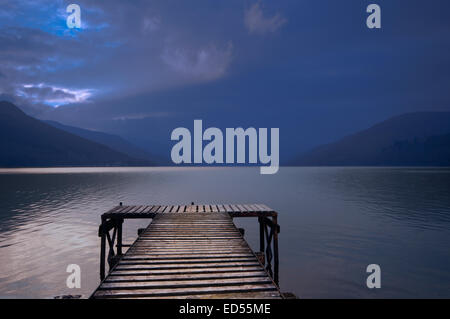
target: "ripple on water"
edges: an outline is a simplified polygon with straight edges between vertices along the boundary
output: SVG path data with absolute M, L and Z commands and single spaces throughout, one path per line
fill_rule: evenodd
M 282 231 L 280 235 L 281 281 L 282 290 L 295 292 L 302 297 L 450 297 L 450 267 L 450 255 L 446 246 L 450 239 L 450 169 L 376 168 L 282 168 L 276 176 L 260 176 L 258 168 L 203 169 L 147 168 L 87 168 L 59 169 L 36 169 L 0 170 L 0 293 L 0 297 L 48 297 L 74 293 L 65 286 L 67 264 L 80 264 L 82 271 L 82 288 L 77 294 L 89 295 L 98 283 L 99 242 L 97 232 L 101 214 L 121 202 L 135 204 L 180 204 L 194 202 L 236 203 L 263 202 L 279 211 Z M 383 289 L 376 292 L 370 291 L 365 287 L 365 267 L 371 263 L 380 263 L 383 273 Z M 124 224 L 124 242 L 132 242 L 136 235 L 136 228 L 145 226 L 149 221 L 129 221 Z M 251 244 L 258 245 L 258 227 L 251 221 L 245 221 L 246 237 Z

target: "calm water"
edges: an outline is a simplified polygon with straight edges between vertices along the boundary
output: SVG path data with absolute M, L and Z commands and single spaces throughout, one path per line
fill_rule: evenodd
M 291 291 L 304 298 L 332 297 L 347 298 L 450 297 L 450 169 L 384 168 L 281 168 L 277 175 L 259 175 L 259 168 L 160 168 L 84 169 L 36 169 L 0 170 L 0 297 L 50 298 L 63 294 L 81 294 L 86 298 L 98 284 L 99 241 L 97 230 L 101 214 L 121 201 L 125 204 L 184 204 L 192 201 L 200 203 L 264 203 L 280 212 L 280 283 L 283 291 Z M 380 264 L 382 272 L 382 288 L 375 291 L 366 288 L 366 266 L 373 263 Z M 82 273 L 82 289 L 66 289 L 67 264 L 80 264 Z M 246 237 L 253 247 L 257 249 L 257 220 L 237 220 L 237 224 L 246 228 Z M 126 221 L 124 232 L 125 243 L 132 242 L 136 236 L 136 229 L 148 223 L 141 221 Z

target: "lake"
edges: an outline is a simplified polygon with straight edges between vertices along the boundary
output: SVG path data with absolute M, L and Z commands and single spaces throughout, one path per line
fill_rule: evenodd
M 259 168 L 78 168 L 0 169 L 0 298 L 50 298 L 65 294 L 89 296 L 99 283 L 99 240 L 97 232 L 101 214 L 121 202 L 125 205 L 154 204 L 220 203 L 263 203 L 279 212 L 280 234 L 280 283 L 282 291 L 292 292 L 301 298 L 450 298 L 450 168 L 301 168 L 281 167 L 276 175 L 259 175 Z M 245 237 L 254 249 L 258 249 L 258 224 L 256 219 L 235 219 L 236 224 L 246 229 Z M 377 263 L 381 268 L 381 289 L 368 289 L 366 285 L 366 266 Z M 81 289 L 66 288 L 66 266 L 77 263 L 81 268 Z M 124 225 L 124 243 L 133 243 L 137 228 L 146 226 L 149 221 L 126 221 Z

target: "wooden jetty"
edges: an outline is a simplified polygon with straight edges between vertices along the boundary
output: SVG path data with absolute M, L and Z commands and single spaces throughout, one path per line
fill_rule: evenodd
M 280 228 L 277 222 L 277 212 L 262 204 L 240 205 L 181 205 L 117 206 L 101 216 L 99 234 L 101 238 L 100 271 L 101 283 L 90 298 L 273 298 L 282 298 L 278 285 L 278 235 Z M 237 217 L 257 217 L 260 225 L 260 252 L 254 253 L 244 238 L 244 231 L 236 227 L 232 220 Z M 122 240 L 122 225 L 125 219 L 152 218 L 151 222 L 147 228 L 138 230 L 138 238 L 132 245 L 123 245 Z M 126 246 L 130 247 L 123 255 L 123 248 Z M 109 271 L 106 275 L 106 261 L 109 265 Z

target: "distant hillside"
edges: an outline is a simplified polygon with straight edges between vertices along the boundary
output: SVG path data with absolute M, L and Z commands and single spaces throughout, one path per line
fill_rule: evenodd
M 68 126 L 55 121 L 43 121 L 46 123 L 54 127 L 84 138 L 97 143 L 102 144 L 114 150 L 128 155 L 133 158 L 145 160 L 151 160 L 152 156 L 148 153 L 127 141 L 119 136 L 102 132 L 89 130 L 71 126 Z
M 148 161 L 137 160 L 125 154 L 116 151 L 104 145 L 93 142 L 86 139 L 56 128 L 31 117 L 27 115 L 11 103 L 4 101 L 0 103 L 0 167 L 67 166 L 92 166 L 135 165 L 147 165 Z
M 429 166 L 450 166 L 450 112 L 418 112 L 397 116 L 375 125 L 370 128 L 344 138 L 336 142 L 318 147 L 300 156 L 294 163 L 295 165 L 320 166 L 401 166 L 416 166 L 420 165 Z

